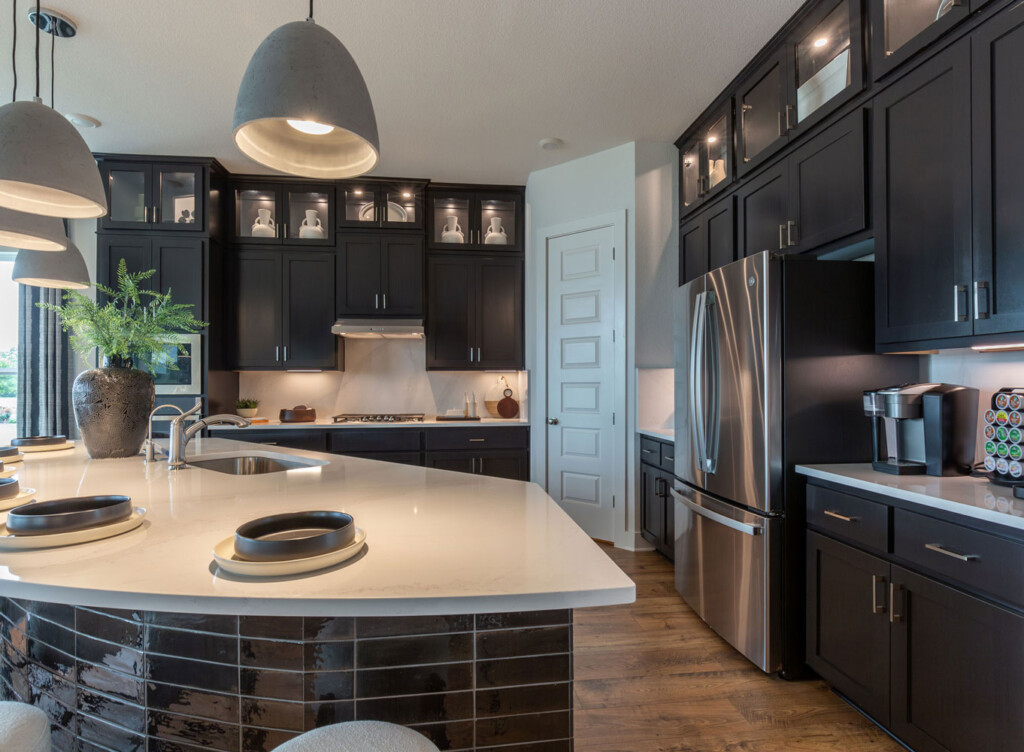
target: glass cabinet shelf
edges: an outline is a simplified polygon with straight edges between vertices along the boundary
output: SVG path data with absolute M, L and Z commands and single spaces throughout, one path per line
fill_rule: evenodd
M 339 223 L 340 228 L 367 228 L 378 227 L 398 229 L 418 229 L 423 227 L 421 212 L 424 184 L 414 181 L 389 181 L 385 179 L 374 182 L 351 182 L 338 189 L 342 207 Z

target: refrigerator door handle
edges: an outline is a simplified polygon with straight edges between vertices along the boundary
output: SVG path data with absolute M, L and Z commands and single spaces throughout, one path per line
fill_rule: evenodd
M 695 514 L 716 523 L 750 536 L 762 535 L 763 530 L 761 526 L 744 523 L 713 511 L 694 502 L 674 488 L 671 491 L 672 496 L 681 502 Z
M 719 432 L 721 413 L 720 382 L 721 378 L 720 355 L 720 334 L 716 310 L 717 300 L 714 291 L 708 291 L 705 307 L 705 326 L 709 329 L 710 341 L 707 346 L 708 376 L 710 383 L 710 424 L 706 419 L 705 424 L 707 447 L 705 451 L 707 473 L 714 474 L 717 468 L 719 444 Z M 706 320 L 710 313 L 710 323 Z
M 690 358 L 689 379 L 690 383 L 691 425 L 694 443 L 697 453 L 698 465 L 702 473 L 707 467 L 706 457 L 705 418 L 703 407 L 703 388 L 704 372 L 703 353 L 704 345 L 705 291 L 697 294 L 695 303 L 690 345 Z

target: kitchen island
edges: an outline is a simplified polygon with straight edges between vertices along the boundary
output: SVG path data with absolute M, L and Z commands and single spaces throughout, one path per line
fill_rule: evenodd
M 105 749 L 267 750 L 306 729 L 351 718 L 390 720 L 420 729 L 442 749 L 481 749 L 510 744 L 551 743 L 543 749 L 572 749 L 572 609 L 633 601 L 634 585 L 538 485 L 275 447 L 273 451 L 225 439 L 201 439 L 189 447 L 189 458 L 245 454 L 301 458 L 309 467 L 256 476 L 234 476 L 196 467 L 171 472 L 164 463 L 145 464 L 141 459 L 90 461 L 83 450 L 28 456 L 18 476 L 23 486 L 38 489 L 37 500 L 89 494 L 126 494 L 148 511 L 143 527 L 115 538 L 62 549 L 0 554 L 0 630 L 5 648 L 0 663 L 0 693 L 36 702 L 55 719 L 57 749 L 72 749 L 81 740 Z M 348 511 L 367 535 L 364 553 L 334 568 L 298 577 L 257 580 L 222 574 L 213 562 L 211 549 L 243 522 L 268 514 L 313 509 Z

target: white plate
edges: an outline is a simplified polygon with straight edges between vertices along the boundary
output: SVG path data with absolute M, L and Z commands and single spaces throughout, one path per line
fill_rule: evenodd
M 19 447 L 23 453 L 35 453 L 42 452 L 59 451 L 74 448 L 75 444 L 73 441 L 68 441 L 63 444 L 57 445 L 25 446 Z
M 328 553 L 306 558 L 267 562 L 249 561 L 235 558 L 234 539 L 233 535 L 219 542 L 214 548 L 212 553 L 217 565 L 225 571 L 239 575 L 268 577 L 293 575 L 311 572 L 330 567 L 354 557 L 362 550 L 366 536 L 365 531 L 357 526 L 354 541 L 346 547 Z
M 113 537 L 135 529 L 143 524 L 146 508 L 134 507 L 132 515 L 128 519 L 110 524 L 77 531 L 31 536 L 15 536 L 8 533 L 6 524 L 0 525 L 0 551 L 32 550 L 73 545 Z
M 389 201 L 387 207 L 387 213 L 385 217 L 385 221 L 392 222 L 408 222 L 408 214 L 405 208 L 395 202 Z M 375 221 L 375 204 L 372 202 L 364 205 L 359 213 L 359 221 L 370 222 Z M 397 218 L 391 219 L 392 212 Z
M 12 498 L 4 500 L 0 500 L 0 512 L 7 511 L 23 504 L 28 503 L 24 500 L 32 497 L 36 493 L 35 489 L 29 488 L 25 488 L 20 491 L 18 495 Z

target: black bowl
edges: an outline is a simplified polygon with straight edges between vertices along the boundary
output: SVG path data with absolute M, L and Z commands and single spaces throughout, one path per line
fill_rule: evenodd
M 7 458 L 15 457 L 19 455 L 20 451 L 17 447 L 11 446 L 4 446 L 0 448 L 0 460 Z
M 237 528 L 235 536 L 235 552 L 239 559 L 251 561 L 281 561 L 314 556 L 331 552 L 351 544 L 355 536 L 355 525 L 351 515 L 333 511 L 307 511 L 266 516 L 246 523 Z
M 16 497 L 20 492 L 20 482 L 15 478 L 7 478 L 3 479 L 0 479 L 0 500 L 7 500 Z M 3 463 L 0 461 L 0 470 L 3 470 Z
M 8 514 L 6 525 L 9 533 L 20 536 L 29 536 L 71 532 L 116 523 L 129 518 L 132 513 L 131 497 L 115 495 L 111 496 L 93 496 L 77 497 L 27 504 L 12 509 Z
M 59 445 L 63 444 L 67 442 L 67 437 L 63 435 L 52 435 L 50 436 L 37 436 L 16 438 L 11 440 L 11 447 L 33 447 Z

